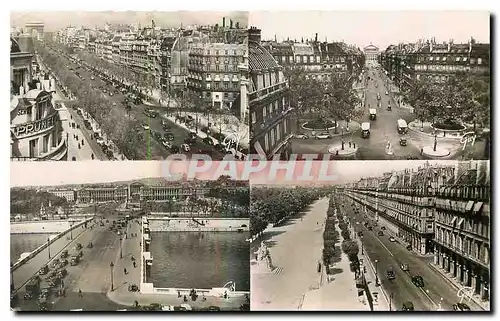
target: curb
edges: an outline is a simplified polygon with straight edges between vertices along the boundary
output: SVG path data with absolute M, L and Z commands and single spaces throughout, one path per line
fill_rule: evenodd
M 431 262 L 427 263 L 429 264 L 431 268 L 439 273 L 447 283 L 458 290 L 460 290 L 460 287 L 451 280 L 450 279 L 448 276 Z M 478 302 L 476 298 L 472 296 L 471 300 L 484 311 L 489 311 L 491 310 L 487 310 L 483 307 L 482 303 Z
M 382 294 L 387 305 L 388 307 L 389 305 L 389 300 L 386 292 L 382 285 L 380 284 L 378 288 L 380 289 L 380 291 Z M 367 262 L 369 262 L 370 267 L 372 271 L 376 274 L 375 269 L 371 260 L 367 254 L 363 255 Z

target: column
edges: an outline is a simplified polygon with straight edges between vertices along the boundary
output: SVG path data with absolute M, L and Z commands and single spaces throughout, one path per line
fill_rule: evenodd
M 434 244 L 434 264 L 437 265 L 438 265 L 439 261 L 439 249 L 437 244 Z
M 487 300 L 487 292 L 485 288 L 486 286 L 487 288 L 487 281 L 484 276 L 481 276 L 480 283 L 480 299 L 483 300 Z
M 43 140 L 43 136 L 38 136 L 40 137 L 36 138 L 37 142 L 37 157 L 39 157 L 42 153 L 40 152 L 44 149 L 42 149 Z
M 470 276 L 472 277 L 471 281 L 471 285 L 473 292 L 471 293 L 476 294 L 477 294 L 477 286 L 478 280 L 478 276 L 475 272 Z
M 452 277 L 455 277 L 456 276 L 455 263 L 455 259 L 452 258 L 450 264 L 450 272 Z
M 457 262 L 456 273 L 456 277 L 457 281 L 462 282 L 462 266 L 460 261 Z
M 465 286 L 469 286 L 470 278 L 471 274 L 470 270 L 466 267 L 464 269 L 464 276 L 462 284 Z
M 441 254 L 441 269 L 445 269 L 446 254 L 442 253 Z

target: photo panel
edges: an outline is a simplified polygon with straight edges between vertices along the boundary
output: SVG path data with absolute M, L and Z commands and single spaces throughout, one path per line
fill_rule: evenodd
M 248 152 L 249 141 L 247 96 L 248 58 L 247 31 L 248 13 L 243 11 L 225 12 L 199 12 L 193 11 L 173 12 L 156 12 L 110 11 L 106 12 L 73 11 L 69 12 L 11 12 L 11 81 L 11 160 L 22 161 L 66 160 L 71 161 L 94 160 L 162 160 L 173 154 L 202 154 L 219 161 L 227 155 L 236 159 L 246 159 Z
M 11 181 L 10 237 L 11 283 L 11 308 L 17 311 L 250 311 L 249 228 L 250 187 L 248 181 L 235 180 L 227 176 L 219 176 L 208 179 L 187 179 L 182 164 L 169 168 L 170 164 L 150 161 L 124 162 L 16 162 L 12 164 Z
M 490 162 L 486 160 L 462 161 L 413 161 L 364 161 L 362 167 L 358 161 L 330 162 L 331 180 L 301 180 L 279 179 L 268 181 L 251 182 L 251 205 L 250 218 L 252 239 L 251 248 L 251 311 L 336 311 L 359 312 L 400 311 L 490 311 L 491 181 Z
M 325 156 L 337 160 L 369 160 L 454 159 L 461 160 L 490 158 L 491 98 L 490 89 L 491 79 L 490 12 L 484 11 L 251 11 L 249 18 L 249 56 L 250 88 L 249 97 L 251 149 L 253 153 L 269 158 L 304 159 L 304 155 L 315 154 L 318 160 Z

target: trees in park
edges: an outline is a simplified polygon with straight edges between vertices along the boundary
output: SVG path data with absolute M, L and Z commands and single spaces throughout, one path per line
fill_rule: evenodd
M 39 213 L 42 205 L 46 206 L 50 203 L 53 207 L 66 206 L 67 202 L 65 198 L 59 197 L 51 193 L 43 191 L 38 191 L 31 189 L 16 188 L 11 190 L 11 196 L 10 209 L 11 215 L 22 214 L 35 214 Z
M 353 88 L 353 82 L 351 77 L 346 73 L 333 72 L 320 78 L 300 67 L 298 68 L 287 68 L 284 70 L 285 78 L 289 81 L 290 93 L 289 97 L 291 106 L 295 108 L 297 119 L 297 126 L 300 127 L 299 120 L 304 116 L 314 118 L 314 122 L 326 124 L 331 118 L 335 123 L 335 130 L 337 133 L 337 121 L 351 119 L 358 116 L 356 107 L 360 104 L 360 100 L 356 92 Z
M 293 188 L 269 188 L 264 187 L 260 188 L 252 188 L 252 192 L 250 198 L 250 222 L 252 235 L 258 234 L 264 230 L 269 223 L 276 224 L 304 210 L 314 201 L 320 197 L 321 191 L 317 189 L 297 187 Z
M 489 79 L 469 73 L 457 73 L 449 76 L 448 80 L 444 82 L 437 82 L 433 81 L 429 78 L 421 78 L 415 81 L 412 88 L 405 98 L 415 109 L 415 113 L 420 120 L 427 121 L 443 126 L 457 124 L 464 122 L 473 124 L 475 130 L 477 125 L 483 128 L 489 127 L 490 119 L 490 86 Z

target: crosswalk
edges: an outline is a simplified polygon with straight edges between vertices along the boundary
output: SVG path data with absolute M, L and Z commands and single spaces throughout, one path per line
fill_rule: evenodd
M 277 275 L 282 273 L 283 269 L 283 267 L 278 267 L 273 270 L 273 274 Z

